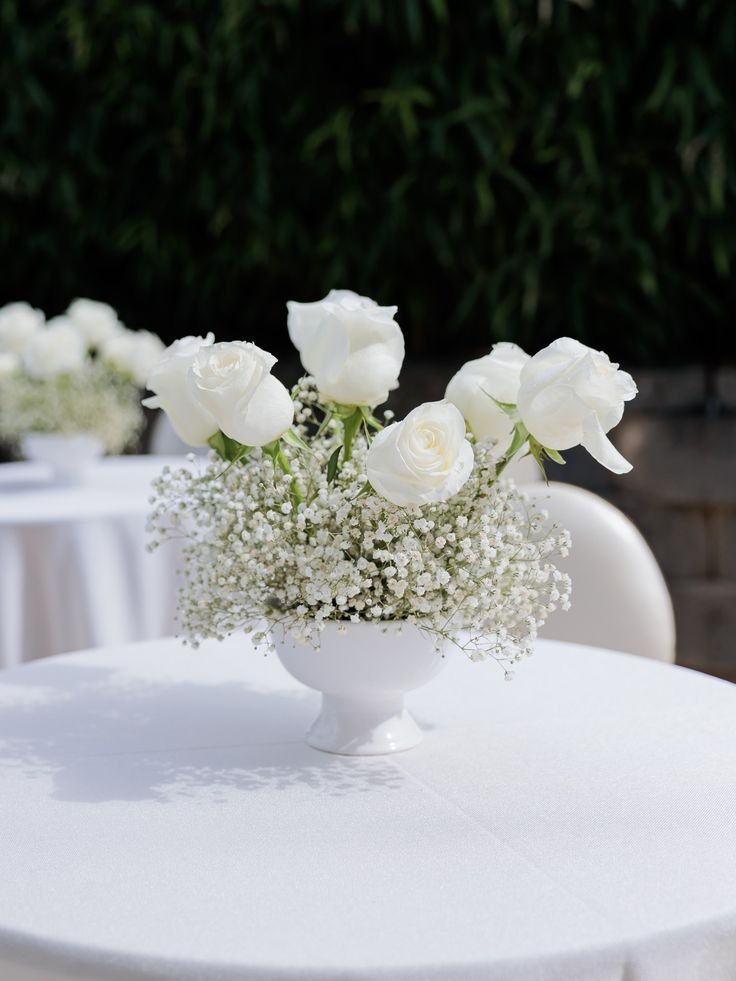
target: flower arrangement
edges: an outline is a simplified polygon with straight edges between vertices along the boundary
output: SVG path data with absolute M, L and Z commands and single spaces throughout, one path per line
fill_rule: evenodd
M 61 435 L 89 434 L 99 438 L 108 453 L 118 453 L 131 442 L 144 423 L 139 394 L 151 368 L 164 350 L 164 344 L 152 332 L 127 330 L 109 305 L 86 299 L 76 299 L 64 314 L 46 321 L 44 314 L 26 303 L 12 303 L 0 309 L 0 440 L 14 444 L 30 433 L 53 433 Z
M 414 624 L 436 638 L 438 647 L 450 640 L 474 659 L 494 658 L 510 677 L 512 665 L 530 651 L 537 631 L 552 610 L 569 606 L 570 581 L 552 562 L 569 548 L 569 536 L 533 507 L 502 473 L 513 457 L 529 452 L 543 469 L 547 459 L 563 462 L 559 452 L 581 443 L 605 466 L 619 473 L 631 468 L 605 435 L 621 419 L 625 402 L 636 395 L 635 382 L 604 355 L 565 337 L 531 357 L 514 344 L 497 344 L 486 357 L 468 363 L 450 380 L 444 400 L 420 405 L 397 423 L 387 411 L 380 421 L 374 411 L 397 386 L 404 355 L 403 336 L 395 318 L 397 310 L 342 289 L 315 303 L 288 303 L 288 331 L 307 373 L 290 393 L 271 373 L 276 359 L 250 342 L 214 343 L 214 336 L 182 338 L 170 347 L 149 376 L 150 405 L 164 408 L 181 438 L 192 445 L 209 445 L 214 451 L 203 471 L 165 469 L 155 485 L 151 548 L 173 535 L 185 538 L 180 614 L 183 628 L 191 643 L 245 629 L 263 643 L 277 626 L 299 641 L 319 646 L 320 633 L 328 623 Z

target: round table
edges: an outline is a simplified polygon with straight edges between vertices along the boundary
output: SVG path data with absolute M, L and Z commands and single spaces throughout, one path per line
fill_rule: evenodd
M 7 981 L 71 978 L 215 981 L 234 979 L 441 979 L 449 981 L 733 981 L 736 962 L 736 687 L 706 676 L 628 655 L 544 641 L 508 685 L 494 666 L 451 657 L 445 671 L 408 701 L 427 733 L 420 747 L 391 757 L 355 758 L 326 755 L 303 744 L 302 733 L 317 711 L 318 697 L 289 678 L 274 657 L 252 651 L 245 637 L 192 650 L 171 639 L 92 651 L 37 662 L 0 674 L 0 977 Z
M 175 569 L 179 551 L 171 545 L 152 554 L 145 551 L 151 480 L 167 465 L 183 465 L 184 457 L 129 456 L 104 459 L 92 468 L 83 483 L 72 487 L 55 484 L 46 465 L 34 463 L 0 463 L 0 668 L 43 656 L 98 645 L 124 642 L 173 634 L 176 603 Z

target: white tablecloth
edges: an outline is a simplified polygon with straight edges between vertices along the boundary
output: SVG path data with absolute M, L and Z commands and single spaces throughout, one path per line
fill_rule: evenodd
M 46 466 L 33 463 L 0 464 L 0 668 L 46 655 L 92 646 L 163 636 L 174 632 L 177 549 L 171 545 L 151 555 L 145 551 L 145 527 L 151 481 L 167 463 L 181 464 L 183 458 L 122 457 L 103 460 L 93 468 L 84 483 L 70 488 L 54 484 Z
M 736 688 L 722 681 L 642 659 L 550 641 L 506 685 L 493 665 L 454 659 L 433 683 L 408 698 L 426 733 L 424 743 L 407 753 L 381 758 L 338 758 L 308 748 L 300 737 L 317 710 L 318 697 L 290 680 L 275 658 L 256 653 L 240 638 L 194 652 L 168 640 L 39 661 L 0 675 L 0 978 L 10 981 L 55 977 L 166 978 L 187 981 L 231 979 L 442 979 L 467 981 L 734 981 L 736 967 Z

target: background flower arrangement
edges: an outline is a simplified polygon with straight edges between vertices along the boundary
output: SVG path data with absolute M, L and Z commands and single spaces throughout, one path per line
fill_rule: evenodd
M 373 411 L 397 385 L 405 349 L 394 307 L 382 307 L 347 290 L 332 291 L 319 303 L 288 303 L 288 330 L 308 373 L 290 394 L 270 373 L 276 359 L 253 344 L 239 341 L 215 344 L 213 336 L 183 338 L 169 348 L 151 374 L 147 385 L 155 394 L 146 404 L 166 409 L 178 434 L 191 445 L 211 445 L 216 454 L 203 472 L 165 470 L 156 486 L 152 548 L 171 535 L 186 538 L 181 617 L 185 632 L 193 642 L 245 628 L 263 642 L 276 625 L 296 639 L 318 645 L 320 631 L 331 621 L 415 624 L 434 636 L 439 646 L 450 640 L 474 659 L 493 657 L 506 669 L 530 650 L 538 629 L 552 610 L 569 605 L 570 583 L 551 560 L 568 549 L 568 536 L 528 504 L 502 472 L 513 456 L 529 451 L 543 468 L 545 459 L 563 460 L 558 452 L 581 443 L 605 466 L 620 473 L 630 468 L 605 435 L 622 417 L 624 403 L 637 393 L 632 379 L 602 354 L 564 337 L 532 357 L 512 344 L 497 344 L 487 357 L 466 364 L 451 381 L 444 400 L 418 406 L 401 422 L 377 419 Z
M 15 445 L 30 433 L 55 433 L 61 435 L 89 434 L 99 438 L 108 454 L 120 452 L 135 438 L 145 421 L 138 397 L 152 366 L 165 348 L 159 338 L 150 332 L 129 330 L 119 320 L 115 311 L 109 305 L 86 299 L 78 299 L 71 304 L 65 314 L 46 321 L 44 314 L 26 303 L 12 303 L 0 309 L 0 440 Z

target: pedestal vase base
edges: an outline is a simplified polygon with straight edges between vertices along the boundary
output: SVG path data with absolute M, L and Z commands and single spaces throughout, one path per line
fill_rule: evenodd
M 322 709 L 306 736 L 306 743 L 319 750 L 342 755 L 377 755 L 405 751 L 415 746 L 422 740 L 422 731 L 404 705 L 403 695 L 429 682 L 444 666 L 443 652 L 436 650 L 434 637 L 414 625 L 360 623 L 327 623 L 319 636 L 320 648 L 294 640 L 287 634 L 274 636 L 278 656 L 286 670 L 294 677 L 322 694 Z
M 327 752 L 345 755 L 377 755 L 403 751 L 417 746 L 423 737 L 422 731 L 401 701 L 376 705 L 360 703 L 330 695 L 323 695 L 321 712 L 307 733 L 306 742 L 312 747 Z

